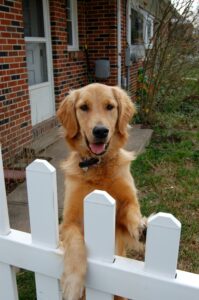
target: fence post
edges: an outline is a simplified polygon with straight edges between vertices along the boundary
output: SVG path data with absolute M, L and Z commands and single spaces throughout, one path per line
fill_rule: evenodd
M 12 266 L 0 262 L 0 299 L 2 299 L 17 300 L 18 298 L 17 286 L 16 281 L 16 275 L 14 270 Z M 8 212 L 7 200 L 6 195 L 3 168 L 1 149 L 1 143 L 0 145 L 0 235 L 8 235 L 10 231 L 10 228 Z
M 37 159 L 27 167 L 26 171 L 27 175 L 27 181 L 28 197 L 30 221 L 31 227 L 32 243 L 37 245 L 54 249 L 58 248 L 59 241 L 58 224 L 58 213 L 57 194 L 56 171 L 54 167 L 46 161 L 44 160 Z M 37 300 L 62 300 L 60 288 L 59 280 L 48 277 L 41 274 L 35 274 L 37 294 Z
M 158 213 L 150 218 L 148 224 L 146 245 L 145 264 L 145 271 L 157 274 L 158 276 L 162 276 L 170 278 L 175 278 L 178 258 L 179 247 L 181 228 L 181 224 L 173 215 L 165 213 Z
M 96 190 L 85 198 L 84 203 L 84 229 L 85 241 L 88 251 L 88 259 L 103 261 L 110 263 L 113 263 L 114 259 L 115 247 L 115 200 L 107 193 L 103 191 Z M 112 300 L 114 295 L 107 294 L 100 291 L 95 290 L 88 286 L 86 289 L 86 300 Z M 89 269 L 88 267 L 87 278 L 87 285 L 89 282 Z

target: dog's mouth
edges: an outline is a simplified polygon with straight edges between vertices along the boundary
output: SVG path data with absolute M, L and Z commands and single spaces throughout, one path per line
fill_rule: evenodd
M 86 143 L 89 149 L 93 154 L 97 155 L 101 155 L 105 154 L 106 150 L 107 151 L 109 144 L 110 143 L 105 143 L 101 141 L 98 141 L 94 143 L 89 143 L 88 139 L 86 137 Z

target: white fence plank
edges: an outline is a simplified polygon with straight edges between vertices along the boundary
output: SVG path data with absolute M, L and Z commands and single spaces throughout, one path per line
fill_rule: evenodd
M 93 300 L 110 300 L 110 294 L 108 294 L 104 292 L 97 291 L 93 289 L 89 288 L 86 288 L 86 300 L 92 299 Z
M 181 225 L 179 221 L 170 214 L 162 213 L 158 213 L 150 218 L 148 223 L 146 244 L 145 265 L 146 270 L 154 273 L 163 275 L 171 278 L 175 278 L 178 258 L 179 246 L 180 241 Z
M 31 228 L 32 242 L 33 244 L 54 249 L 58 247 L 59 243 L 58 224 L 58 212 L 57 193 L 56 172 L 55 168 L 46 161 L 37 159 L 33 163 L 28 166 L 26 170 L 27 174 L 27 182 L 29 205 L 29 211 Z M 59 292 L 59 283 L 58 279 L 51 278 L 47 276 L 42 275 L 38 273 L 35 273 L 37 296 L 38 300 L 61 300 L 61 295 Z
M 16 280 L 16 275 L 14 269 L 9 265 L 5 263 L 1 262 L 3 260 L 0 260 L 0 299 L 18 300 L 18 294 Z M 1 143 L 0 146 L 0 235 L 7 236 L 10 234 L 10 226 L 8 212 L 7 200 L 5 186 L 2 157 L 1 150 Z M 1 247 L 0 251 L 2 251 Z
M 59 249 L 54 249 L 40 246 L 32 244 L 31 234 L 26 233 L 15 230 L 11 230 L 11 234 L 4 236 L 0 236 L 0 261 L 7 263 L 9 265 L 17 266 L 17 267 L 25 269 L 51 277 L 56 278 L 60 278 L 63 271 L 63 252 Z
M 45 276 L 40 274 L 37 274 L 37 276 L 35 278 L 37 289 L 37 300 L 50 300 L 48 299 L 56 300 L 60 300 L 62 299 L 62 295 L 59 282 L 50 277 Z
M 55 248 L 58 247 L 59 240 L 58 229 L 58 217 L 57 194 L 56 171 L 54 167 L 44 160 L 37 159 L 27 167 L 26 171 L 27 175 L 27 182 L 28 196 L 29 210 L 31 229 L 32 239 L 33 243 L 51 248 Z
M 88 256 L 90 259 L 99 260 L 103 262 L 107 262 L 113 264 L 114 259 L 115 247 L 115 201 L 110 195 L 103 191 L 96 190 L 87 196 L 84 201 L 84 230 L 85 242 L 88 249 Z M 96 290 L 90 289 L 86 290 L 87 300 L 93 300 L 97 299 L 106 300 L 113 300 L 113 295 L 109 294 L 105 294 Z M 87 277 L 88 282 L 91 275 L 89 268 L 88 267 Z
M 9 299 L 10 300 L 18 300 L 18 294 L 16 280 L 16 275 L 14 269 L 10 266 L 6 264 L 0 262 L 0 299 L 2 300 L 6 299 L 5 300 Z
M 180 271 L 177 271 L 177 278 L 173 278 L 173 279 L 147 272 L 144 267 L 144 263 L 130 259 L 115 256 L 116 258 L 113 264 L 89 259 L 88 262 L 89 276 L 86 283 L 86 287 L 106 293 L 119 295 L 128 299 L 141 300 L 188 300 L 199 300 L 199 275 Z M 91 299 L 95 300 L 95 298 Z
M 7 200 L 6 196 L 5 185 L 3 169 L 2 157 L 1 150 L 1 143 L 0 145 L 0 234 L 5 235 L 9 233 L 10 232 L 10 228 L 8 212 Z

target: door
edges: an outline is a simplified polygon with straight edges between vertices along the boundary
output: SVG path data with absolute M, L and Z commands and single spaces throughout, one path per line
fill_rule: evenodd
M 30 97 L 32 125 L 35 125 L 55 115 L 54 91 L 53 86 L 52 61 L 52 54 L 50 34 L 49 9 L 48 0 L 23 0 L 24 27 L 25 29 L 26 56 L 28 75 L 29 93 Z

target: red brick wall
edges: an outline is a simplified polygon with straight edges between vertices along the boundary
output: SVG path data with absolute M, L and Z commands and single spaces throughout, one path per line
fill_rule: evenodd
M 25 47 L 23 30 L 22 1 L 18 0 L 12 1 L 1 0 L 0 3 L 0 141 L 2 144 L 4 160 L 8 160 L 8 158 L 12 157 L 20 151 L 22 147 L 31 141 L 31 130 L 32 128 L 31 123 L 29 99 L 28 91 L 27 76 L 25 56 Z
M 86 72 L 85 58 L 84 53 L 82 49 L 83 44 L 83 29 L 85 28 L 83 15 L 84 9 L 84 1 L 78 1 L 78 9 L 79 21 L 78 19 L 80 42 L 80 51 L 68 52 L 67 47 L 67 34 L 66 11 L 65 0 L 50 0 L 50 7 L 51 29 L 52 46 L 53 56 L 53 60 L 54 82 L 55 90 L 56 104 L 63 100 L 69 90 L 73 88 L 77 88 L 86 84 L 87 83 Z
M 109 85 L 117 85 L 117 71 L 118 73 L 117 64 L 117 0 L 108 0 L 110 1 L 100 0 L 93 1 L 91 0 L 86 0 L 86 38 L 88 49 L 89 59 L 91 63 L 92 73 L 94 80 L 94 63 L 96 59 L 103 59 L 105 58 L 110 60 L 110 78 L 106 80 L 101 80 L 99 81 Z
M 68 51 L 67 46 L 66 15 L 65 0 L 50 0 L 51 33 L 52 41 L 53 59 L 54 79 L 56 102 L 57 104 L 64 99 L 70 89 L 80 87 L 93 81 L 99 81 L 108 84 L 113 85 L 117 84 L 117 13 L 116 0 L 111 0 L 107 1 L 101 0 L 96 1 L 86 0 L 78 0 L 78 18 L 79 40 L 79 51 Z M 96 80 L 94 73 L 94 63 L 96 59 L 100 59 L 102 58 L 106 58 L 110 60 L 111 70 L 111 75 L 109 79 L 105 80 Z M 86 59 L 85 47 L 87 50 L 87 57 Z M 88 69 L 90 70 L 89 74 L 87 74 Z

